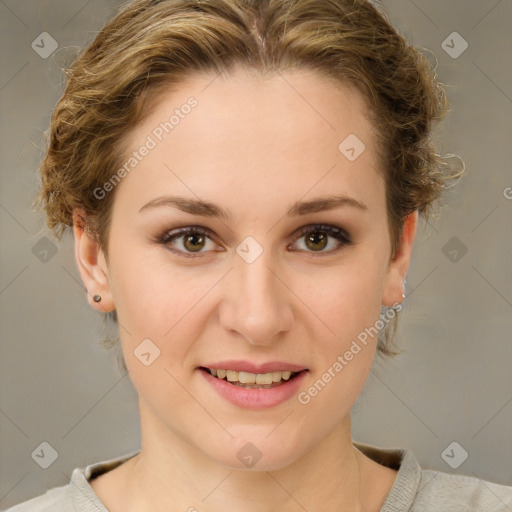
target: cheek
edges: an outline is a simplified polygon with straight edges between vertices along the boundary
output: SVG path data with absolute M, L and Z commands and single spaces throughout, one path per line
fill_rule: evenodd
M 180 267 L 174 263 L 160 250 L 150 251 L 146 250 L 140 256 L 120 257 L 113 265 L 112 285 L 120 329 L 121 344 L 126 365 L 138 390 L 143 394 L 166 390 L 171 396 L 176 390 L 178 401 L 182 398 L 179 392 L 180 386 L 173 380 L 172 375 L 180 382 L 186 381 L 192 368 L 205 354 L 198 354 L 203 347 L 197 341 L 202 339 L 209 322 L 215 316 L 216 298 L 225 269 L 207 270 L 196 267 Z M 143 365 L 148 359 L 152 361 L 149 367 Z
M 314 365 L 308 381 L 297 397 L 297 401 L 307 414 L 309 426 L 320 437 L 326 434 L 346 417 L 361 391 L 370 372 L 375 355 L 379 333 L 381 306 L 379 290 L 375 285 L 376 274 L 381 274 L 366 267 L 366 272 L 352 272 L 327 281 L 324 293 L 310 294 L 311 303 L 317 305 L 320 317 L 329 329 L 320 324 L 313 339 L 317 341 L 312 347 Z
M 364 256 L 351 259 L 347 265 L 319 273 L 314 279 L 302 279 L 299 295 L 307 298 L 307 304 L 318 318 L 309 321 L 308 326 L 314 326 L 314 332 L 309 333 L 309 338 L 317 341 L 310 347 L 316 362 L 311 384 L 313 387 L 306 391 L 304 402 L 308 402 L 314 398 L 318 407 L 335 407 L 340 415 L 347 412 L 340 404 L 351 404 L 359 393 L 368 375 L 375 356 L 379 332 L 382 327 L 380 319 L 382 293 L 384 285 L 386 267 L 381 258 L 367 251 Z
M 332 339 L 330 345 L 336 346 L 357 335 L 360 331 L 377 320 L 380 313 L 386 273 L 386 267 L 381 258 L 375 257 L 375 251 L 363 255 L 361 250 L 347 258 L 346 262 L 336 267 L 324 268 L 308 275 L 297 275 L 294 290 L 297 295 L 302 298 L 306 307 L 316 314 L 318 321 L 309 325 L 324 326 L 327 341 Z
M 196 300 L 200 294 L 201 289 L 197 287 L 192 287 L 187 284 L 187 276 L 177 268 L 172 266 L 158 247 L 152 247 L 149 251 L 147 246 L 133 247 L 120 243 L 115 247 L 116 240 L 113 236 L 112 244 L 113 248 L 111 258 L 112 263 L 111 286 L 114 300 L 119 319 L 124 321 L 128 331 L 130 326 L 135 330 L 144 331 L 146 335 L 160 337 L 170 330 L 177 320 L 186 313 L 189 302 Z

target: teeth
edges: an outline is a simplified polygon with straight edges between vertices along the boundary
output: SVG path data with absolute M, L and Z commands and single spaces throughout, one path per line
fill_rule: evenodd
M 257 374 L 255 377 L 255 383 L 258 384 L 263 385 L 268 384 L 272 384 L 273 380 L 273 378 L 272 373 L 267 373 L 265 374 Z
M 227 380 L 231 382 L 235 382 L 239 381 L 239 372 L 234 371 L 230 370 L 226 370 L 226 376 Z
M 245 372 L 239 372 L 238 375 L 238 381 L 245 384 L 252 384 L 256 383 L 256 374 Z
M 256 374 L 248 372 L 239 372 L 231 370 L 219 369 L 209 369 L 212 376 L 222 379 L 226 378 L 228 382 L 246 384 L 269 385 L 280 382 L 283 380 L 286 381 L 290 379 L 292 375 L 295 375 L 295 372 L 287 371 L 278 371 L 261 374 Z

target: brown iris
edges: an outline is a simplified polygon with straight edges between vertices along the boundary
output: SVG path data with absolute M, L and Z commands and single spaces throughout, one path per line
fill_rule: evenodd
M 320 231 L 314 231 L 316 232 L 309 233 L 306 237 L 306 244 L 310 249 L 319 250 L 324 249 L 327 243 L 328 236 L 324 233 Z M 312 245 L 308 245 L 310 241 Z
M 186 248 L 192 252 L 197 252 L 203 248 L 205 243 L 205 239 L 204 235 L 195 233 L 186 235 L 183 242 Z M 198 247 L 196 246 L 201 245 Z

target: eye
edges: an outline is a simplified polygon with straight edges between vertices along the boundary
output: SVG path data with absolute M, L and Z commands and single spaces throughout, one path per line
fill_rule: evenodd
M 175 231 L 166 232 L 158 238 L 158 242 L 166 246 L 172 251 L 186 257 L 195 257 L 210 250 L 215 250 L 216 245 L 211 238 L 211 232 L 204 228 L 197 226 L 189 226 Z M 299 248 L 302 251 L 314 253 L 330 253 L 335 251 L 343 246 L 350 245 L 351 241 L 348 234 L 344 230 L 334 226 L 320 224 L 307 226 L 298 232 L 297 239 L 299 241 L 304 240 L 305 249 Z M 323 250 L 331 244 L 329 244 L 329 237 L 333 238 L 338 241 L 328 250 Z M 208 241 L 212 243 L 208 249 Z
M 344 230 L 334 226 L 321 224 L 307 226 L 300 231 L 298 241 L 304 240 L 304 245 L 307 249 L 299 249 L 307 252 L 320 253 L 330 253 L 335 251 L 344 246 L 352 244 L 349 236 Z M 337 243 L 331 244 L 331 248 L 328 250 L 323 250 L 329 246 L 329 236 L 337 240 Z
M 164 245 L 168 246 L 170 250 L 186 257 L 194 257 L 196 253 L 206 252 L 204 248 L 208 249 L 207 244 L 208 239 L 212 243 L 212 247 L 209 248 L 214 250 L 216 245 L 209 236 L 210 232 L 203 228 L 194 226 L 190 226 L 173 232 L 166 232 L 160 237 L 159 242 Z

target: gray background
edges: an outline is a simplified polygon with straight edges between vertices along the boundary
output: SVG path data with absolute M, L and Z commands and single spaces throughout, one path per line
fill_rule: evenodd
M 511 136 L 512 130 L 511 37 L 512 0 L 386 0 L 384 4 L 397 28 L 427 50 L 447 88 L 452 110 L 436 137 L 441 153 L 453 153 L 465 159 L 467 177 L 450 193 L 439 221 L 419 233 L 408 281 L 408 295 L 398 340 L 407 353 L 389 362 L 376 364 L 361 398 L 354 408 L 354 440 L 373 444 L 412 448 L 423 467 L 472 475 L 512 486 L 512 205 Z M 102 329 L 101 316 L 90 309 L 75 266 L 71 236 L 67 235 L 60 246 L 44 238 L 43 220 L 29 208 L 37 186 L 36 171 L 43 149 L 42 132 L 47 128 L 50 113 L 61 92 L 62 76 L 59 69 L 76 49 L 92 39 L 119 1 L 81 0 L 0 0 L 1 37 L 0 96 L 1 177 L 0 212 L 2 250 L 0 262 L 1 353 L 0 398 L 0 507 L 6 508 L 55 486 L 68 483 L 72 469 L 139 449 L 139 427 L 135 392 L 128 377 L 118 371 L 113 354 L 96 345 Z M 46 60 L 40 57 L 30 45 L 44 30 L 57 40 L 60 48 Z M 455 30 L 470 44 L 467 50 L 455 60 L 440 45 Z M 58 459 L 47 469 L 40 468 L 31 454 L 45 441 L 58 452 Z M 452 465 L 460 464 L 465 449 L 469 457 L 454 471 L 440 455 L 454 441 L 459 443 L 446 452 Z

